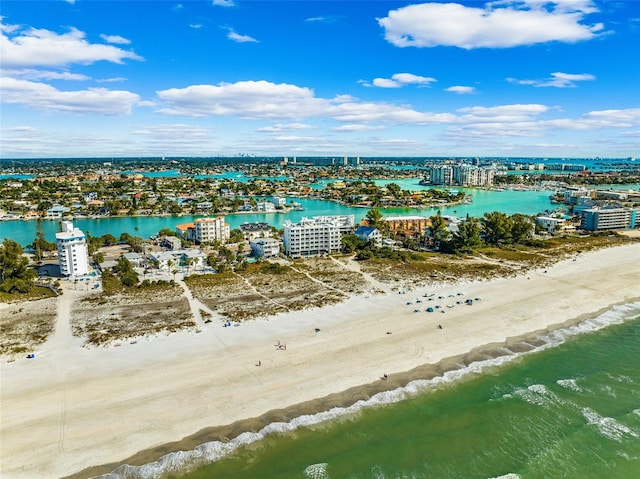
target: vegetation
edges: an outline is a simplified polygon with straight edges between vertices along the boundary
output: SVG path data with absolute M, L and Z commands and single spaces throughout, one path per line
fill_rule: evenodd
M 6 293 L 26 293 L 30 292 L 34 285 L 34 279 L 38 276 L 36 272 L 28 267 L 28 259 L 23 254 L 23 249 L 17 242 L 5 238 L 3 242 L 0 246 L 0 291 Z

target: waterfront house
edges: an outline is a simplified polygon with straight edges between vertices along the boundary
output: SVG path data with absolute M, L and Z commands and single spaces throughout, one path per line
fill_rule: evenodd
M 564 229 L 565 224 L 566 226 L 566 221 L 564 218 L 560 218 L 547 216 L 539 216 L 535 218 L 535 220 L 537 226 L 544 231 L 550 234 L 554 234 Z
M 262 238 L 257 238 L 249 241 L 253 256 L 261 258 L 276 257 L 279 255 L 280 250 L 279 241 L 274 238 L 266 237 Z
M 359 239 L 370 242 L 378 247 L 382 246 L 382 234 L 377 228 L 368 226 L 360 226 L 355 230 L 355 234 Z
M 54 219 L 61 218 L 67 213 L 70 211 L 70 208 L 57 204 L 46 210 L 46 218 L 50 219 Z
M 256 209 L 257 211 L 266 212 L 274 212 L 276 211 L 276 207 L 273 202 L 264 201 L 262 202 L 257 202 L 256 205 Z

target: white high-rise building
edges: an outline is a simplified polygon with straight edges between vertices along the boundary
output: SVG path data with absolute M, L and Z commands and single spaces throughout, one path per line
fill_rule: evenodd
M 350 232 L 353 232 L 353 215 L 346 215 L 344 216 L 333 216 L 315 217 L 311 219 L 303 217 L 300 222 L 295 224 L 288 220 L 284 224 L 284 229 L 283 242 L 285 250 L 285 254 L 292 257 L 311 256 L 339 251 L 341 246 L 341 240 L 342 234 L 348 230 L 348 226 L 350 223 Z
M 56 238 L 60 268 L 62 276 L 83 276 L 89 274 L 89 260 L 87 243 L 85 234 L 79 229 L 74 227 L 72 222 L 66 221 L 62 221 L 62 231 L 56 234 Z

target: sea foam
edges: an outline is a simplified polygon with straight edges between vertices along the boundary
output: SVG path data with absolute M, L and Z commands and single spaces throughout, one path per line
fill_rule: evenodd
M 560 345 L 568 339 L 583 334 L 600 330 L 610 325 L 619 324 L 640 315 L 640 302 L 617 306 L 597 317 L 566 328 L 555 330 L 540 338 L 544 344 L 526 352 L 515 353 L 490 359 L 474 362 L 463 368 L 447 371 L 441 376 L 426 380 L 415 380 L 400 388 L 379 393 L 366 400 L 361 400 L 348 407 L 336 407 L 326 411 L 294 418 L 287 422 L 273 422 L 257 432 L 246 432 L 226 442 L 213 441 L 202 444 L 189 451 L 179 451 L 166 454 L 156 461 L 141 466 L 121 465 L 112 472 L 99 476 L 99 479 L 162 479 L 171 474 L 186 473 L 204 465 L 216 462 L 239 448 L 259 441 L 270 434 L 290 432 L 302 427 L 307 427 L 356 413 L 363 409 L 380 405 L 396 403 L 439 386 L 453 383 L 470 374 L 478 374 L 489 368 L 500 366 L 508 363 L 519 357 Z M 596 425 L 602 434 L 610 434 L 612 438 L 630 435 L 637 437 L 635 432 L 611 418 L 603 418 L 590 410 L 583 413 L 589 422 Z M 547 406 L 558 401 L 557 396 L 541 385 L 534 385 L 526 389 L 525 398 Z M 505 475 L 500 478 L 510 478 L 519 476 Z
M 601 435 L 609 439 L 621 442 L 629 436 L 637 438 L 639 434 L 627 426 L 610 417 L 603 417 L 595 411 L 589 408 L 583 408 L 582 413 L 589 425 L 595 425 Z

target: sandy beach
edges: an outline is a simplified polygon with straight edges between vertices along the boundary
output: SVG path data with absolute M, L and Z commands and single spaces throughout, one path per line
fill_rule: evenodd
M 476 348 L 592 317 L 616 304 L 632 302 L 640 299 L 640 243 L 583 253 L 548 268 L 517 277 L 435 286 L 418 286 L 401 294 L 387 286 L 385 294 L 364 294 L 324 308 L 280 314 L 269 319 L 251 321 L 236 327 L 224 327 L 217 320 L 202 327 L 201 332 L 183 332 L 140 340 L 108 348 L 84 348 L 65 321 L 80 293 L 71 291 L 58 298 L 58 325 L 52 337 L 38 350 L 35 358 L 0 363 L 0 475 L 4 478 L 54 478 L 72 475 L 94 466 L 121 462 L 133 455 L 192 435 L 205 428 L 226 425 L 372 383 L 381 383 L 380 387 L 393 387 L 397 377 L 410 370 L 470 352 Z M 441 306 L 430 314 L 425 308 Z M 424 297 L 433 293 L 433 302 Z M 473 305 L 463 304 L 471 297 Z M 388 381 L 379 380 L 386 373 Z

